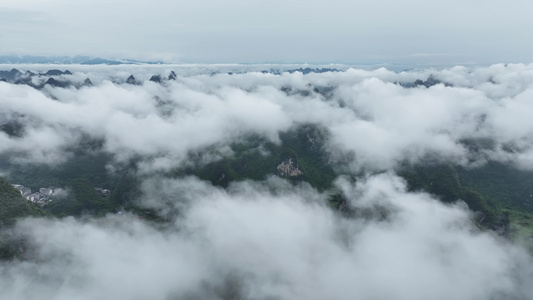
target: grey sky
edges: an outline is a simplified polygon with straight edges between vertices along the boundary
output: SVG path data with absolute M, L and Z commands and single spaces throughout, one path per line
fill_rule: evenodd
M 524 0 L 496 1 L 451 0 L 447 1 L 416 0 L 396 1 L 390 0 L 358 1 L 272 0 L 268 1 L 246 0 L 215 1 L 211 0 L 181 1 L 153 0 L 114 1 L 92 0 L 22 0 L 14 1 L 0 0 L 0 55 L 88 55 L 116 58 L 158 59 L 175 62 L 228 63 L 298 62 L 319 63 L 339 62 L 346 63 L 419 63 L 434 64 L 518 62 L 533 62 L 533 44 L 529 32 L 533 25 L 530 13 L 533 9 L 533 2 Z

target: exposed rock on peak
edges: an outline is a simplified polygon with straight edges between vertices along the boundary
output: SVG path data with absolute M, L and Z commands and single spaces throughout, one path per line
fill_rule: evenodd
M 277 168 L 278 171 L 281 176 L 288 176 L 292 177 L 302 175 L 303 173 L 299 168 L 298 164 L 295 164 L 292 160 L 292 158 L 289 158 L 278 165 Z
M 453 86 L 449 83 L 443 82 L 436 78 L 432 75 L 429 75 L 427 79 L 425 81 L 420 79 L 418 79 L 414 82 L 410 82 L 404 83 L 406 82 L 401 83 L 401 81 L 399 84 L 404 87 L 407 88 L 412 88 L 422 86 L 428 88 L 435 85 L 443 83 L 446 86 Z
M 168 77 L 168 80 L 176 80 L 177 78 L 177 76 L 175 72 L 173 71 L 172 70 Z
M 13 69 L 9 71 L 0 71 L 0 78 L 3 78 L 7 80 L 5 81 L 9 81 L 12 82 L 20 78 L 21 77 L 23 73 L 16 69 Z
M 139 83 L 135 78 L 133 75 L 131 75 L 127 78 L 126 82 L 127 84 L 138 85 Z
M 152 77 L 151 75 L 150 81 L 158 83 L 161 83 L 162 79 L 163 78 L 159 75 L 153 75 Z
M 14 68 L 8 72 L 13 76 L 13 77 L 23 75 L 21 74 L 23 73 L 18 70 Z
M 56 87 L 60 87 L 63 88 L 68 86 L 70 84 L 67 82 L 63 82 L 56 80 L 53 78 L 49 78 L 44 84 L 43 86 L 48 84 L 49 85 Z
M 93 84 L 91 80 L 89 79 L 91 78 L 86 78 L 83 83 L 83 86 L 93 86 Z

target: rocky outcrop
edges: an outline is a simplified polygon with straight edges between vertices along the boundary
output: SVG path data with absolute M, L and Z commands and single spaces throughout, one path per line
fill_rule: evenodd
M 0 82 L 5 82 L 20 85 L 26 85 L 39 90 L 44 88 L 46 85 L 54 87 L 64 88 L 73 87 L 77 88 L 94 86 L 89 78 L 87 78 L 83 81 L 75 81 L 64 76 L 74 74 L 68 70 L 63 71 L 54 69 L 49 70 L 44 73 L 35 73 L 28 70 L 23 73 L 16 69 L 9 70 L 11 71 L 0 70 Z M 132 77 L 131 84 L 141 84 L 133 76 L 129 76 Z
M 20 78 L 23 74 L 23 73 L 18 70 L 14 68 L 12 70 L 8 71 L 0 71 L 0 78 L 3 78 L 7 80 L 5 81 L 15 81 Z
M 277 168 L 278 171 L 281 176 L 287 176 L 292 177 L 302 175 L 303 173 L 299 168 L 298 164 L 293 162 L 291 157 L 278 165 Z
M 91 80 L 89 79 L 91 78 L 86 78 L 83 83 L 82 86 L 93 86 L 93 84 Z
M 452 84 L 445 82 L 443 82 L 436 78 L 432 75 L 429 75 L 427 79 L 425 81 L 420 79 L 415 80 L 417 81 L 411 82 L 395 82 L 405 88 L 413 88 L 423 86 L 427 88 L 439 84 L 443 84 L 448 87 L 452 86 Z
M 153 75 L 152 77 L 151 75 L 150 81 L 157 83 L 161 83 L 162 79 L 163 78 L 159 75 Z
M 168 80 L 176 80 L 177 78 L 177 76 L 175 72 L 173 71 L 172 70 L 169 76 L 168 75 Z
M 135 78 L 133 75 L 131 75 L 127 78 L 126 82 L 127 84 L 138 85 L 140 84 Z
M 50 78 L 44 83 L 43 87 L 45 85 L 50 85 L 54 87 L 58 87 L 63 88 L 67 87 L 71 84 L 68 82 L 64 82 L 53 79 L 55 78 Z

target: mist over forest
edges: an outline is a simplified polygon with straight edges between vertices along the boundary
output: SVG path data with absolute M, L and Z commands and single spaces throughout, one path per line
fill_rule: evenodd
M 442 69 L 365 69 L 339 65 L 73 65 L 16 64 L 0 72 L 0 299 L 487 299 L 533 299 L 533 100 L 533 64 L 497 64 L 485 67 L 458 66 Z

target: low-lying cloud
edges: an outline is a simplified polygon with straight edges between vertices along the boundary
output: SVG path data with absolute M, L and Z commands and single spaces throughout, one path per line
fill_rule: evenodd
M 80 82 L 89 76 L 94 86 L 47 87 L 38 90 L 26 85 L 0 82 L 0 121 L 22 125 L 17 135 L 0 132 L 0 152 L 17 164 L 60 164 L 74 155 L 76 146 L 88 139 L 101 142 L 102 148 L 118 164 L 134 158 L 145 178 L 140 186 L 142 206 L 154 212 L 164 223 L 152 222 L 125 212 L 101 218 L 24 219 L 9 234 L 24 237 L 19 249 L 27 259 L 0 264 L 0 299 L 345 299 L 531 299 L 532 263 L 525 250 L 491 233 L 477 229 L 465 204 L 445 205 L 427 193 L 407 191 L 406 184 L 393 170 L 404 162 L 416 163 L 429 157 L 465 165 L 481 164 L 488 160 L 503 161 L 525 169 L 533 169 L 533 124 L 529 115 L 533 65 L 496 65 L 484 68 L 394 72 L 384 69 L 369 71 L 349 68 L 338 73 L 258 72 L 273 66 L 250 67 L 249 72 L 228 74 L 227 66 L 209 67 L 209 72 L 198 66 L 176 67 L 177 79 L 157 83 L 149 81 L 151 74 L 169 75 L 170 67 L 72 67 L 73 75 L 58 77 Z M 273 176 L 261 182 L 243 181 L 222 189 L 194 177 L 166 178 L 160 172 L 186 166 L 202 151 L 204 163 L 233 155 L 231 144 L 255 135 L 280 144 L 279 134 L 301 124 L 316 124 L 327 133 L 325 149 L 332 161 L 347 157 L 343 170 L 360 175 L 357 180 L 339 175 L 332 190 L 320 192 L 305 183 L 295 184 Z M 341 193 L 353 215 L 331 209 L 326 201 L 333 192 Z M 491 140 L 487 147 L 472 149 L 466 141 Z M 413 84 L 417 79 L 428 82 L 430 77 L 442 83 L 427 87 Z M 124 83 L 131 73 L 142 85 Z
M 383 69 L 368 71 L 349 69 L 345 71 L 303 75 L 299 72 L 277 74 L 250 72 L 239 74 L 192 75 L 159 84 L 147 80 L 152 72 L 165 75 L 170 71 L 166 69 L 139 67 L 137 77 L 146 78 L 143 85 L 116 84 L 130 73 L 103 66 L 100 74 L 93 69 L 82 69 L 72 75 L 80 80 L 89 74 L 97 85 L 78 89 L 46 86 L 41 92 L 24 85 L 0 83 L 3 100 L 0 104 L 5 120 L 24 115 L 27 132 L 22 138 L 12 139 L 1 133 L 0 137 L 3 141 L 1 151 L 15 150 L 28 161 L 54 164 L 61 161 L 61 153 L 77 142 L 76 134 L 82 133 L 96 139 L 104 139 L 104 150 L 121 160 L 136 155 L 162 159 L 170 157 L 176 167 L 182 164 L 190 153 L 214 146 L 224 146 L 251 134 L 259 135 L 278 143 L 278 134 L 296 124 L 311 123 L 322 125 L 331 134 L 330 147 L 355 154 L 354 168 L 386 170 L 405 160 L 415 162 L 429 155 L 437 156 L 463 164 L 484 158 L 509 161 L 524 168 L 531 168 L 531 140 L 533 124 L 527 114 L 531 109 L 528 99 L 531 92 L 530 83 L 533 79 L 530 65 L 497 65 L 486 68 L 470 69 L 459 67 L 440 71 L 432 70 L 396 73 Z M 496 140 L 493 149 L 484 149 L 483 155 L 471 153 L 461 144 L 462 139 L 490 138 Z M 413 82 L 417 79 L 425 80 L 428 76 L 446 83 L 428 87 L 405 88 L 397 83 Z M 185 68 L 177 73 L 202 72 L 191 67 L 192 71 Z M 514 155 L 502 150 L 511 146 Z M 133 74 L 136 68 L 128 67 Z
M 471 223 L 469 211 L 460 205 L 446 206 L 426 193 L 407 193 L 404 181 L 389 172 L 368 177 L 356 183 L 344 179 L 336 182 L 354 209 L 377 205 L 388 208 L 385 218 L 343 218 L 327 207 L 324 196 L 308 186 L 293 186 L 273 177 L 265 182 L 241 182 L 224 190 L 193 178 L 165 181 L 157 190 L 145 191 L 147 196 L 180 215 L 171 225 L 158 229 L 129 214 L 116 215 L 97 220 L 76 220 L 69 218 L 61 220 L 28 219 L 19 223 L 16 230 L 23 233 L 30 242 L 27 251 L 33 257 L 29 261 L 2 263 L 0 296 L 7 299 L 89 299 L 100 298 L 131 299 L 349 299 L 356 297 L 368 299 L 451 299 L 525 299 L 531 296 L 531 259 L 523 250 L 489 233 L 480 231 Z

